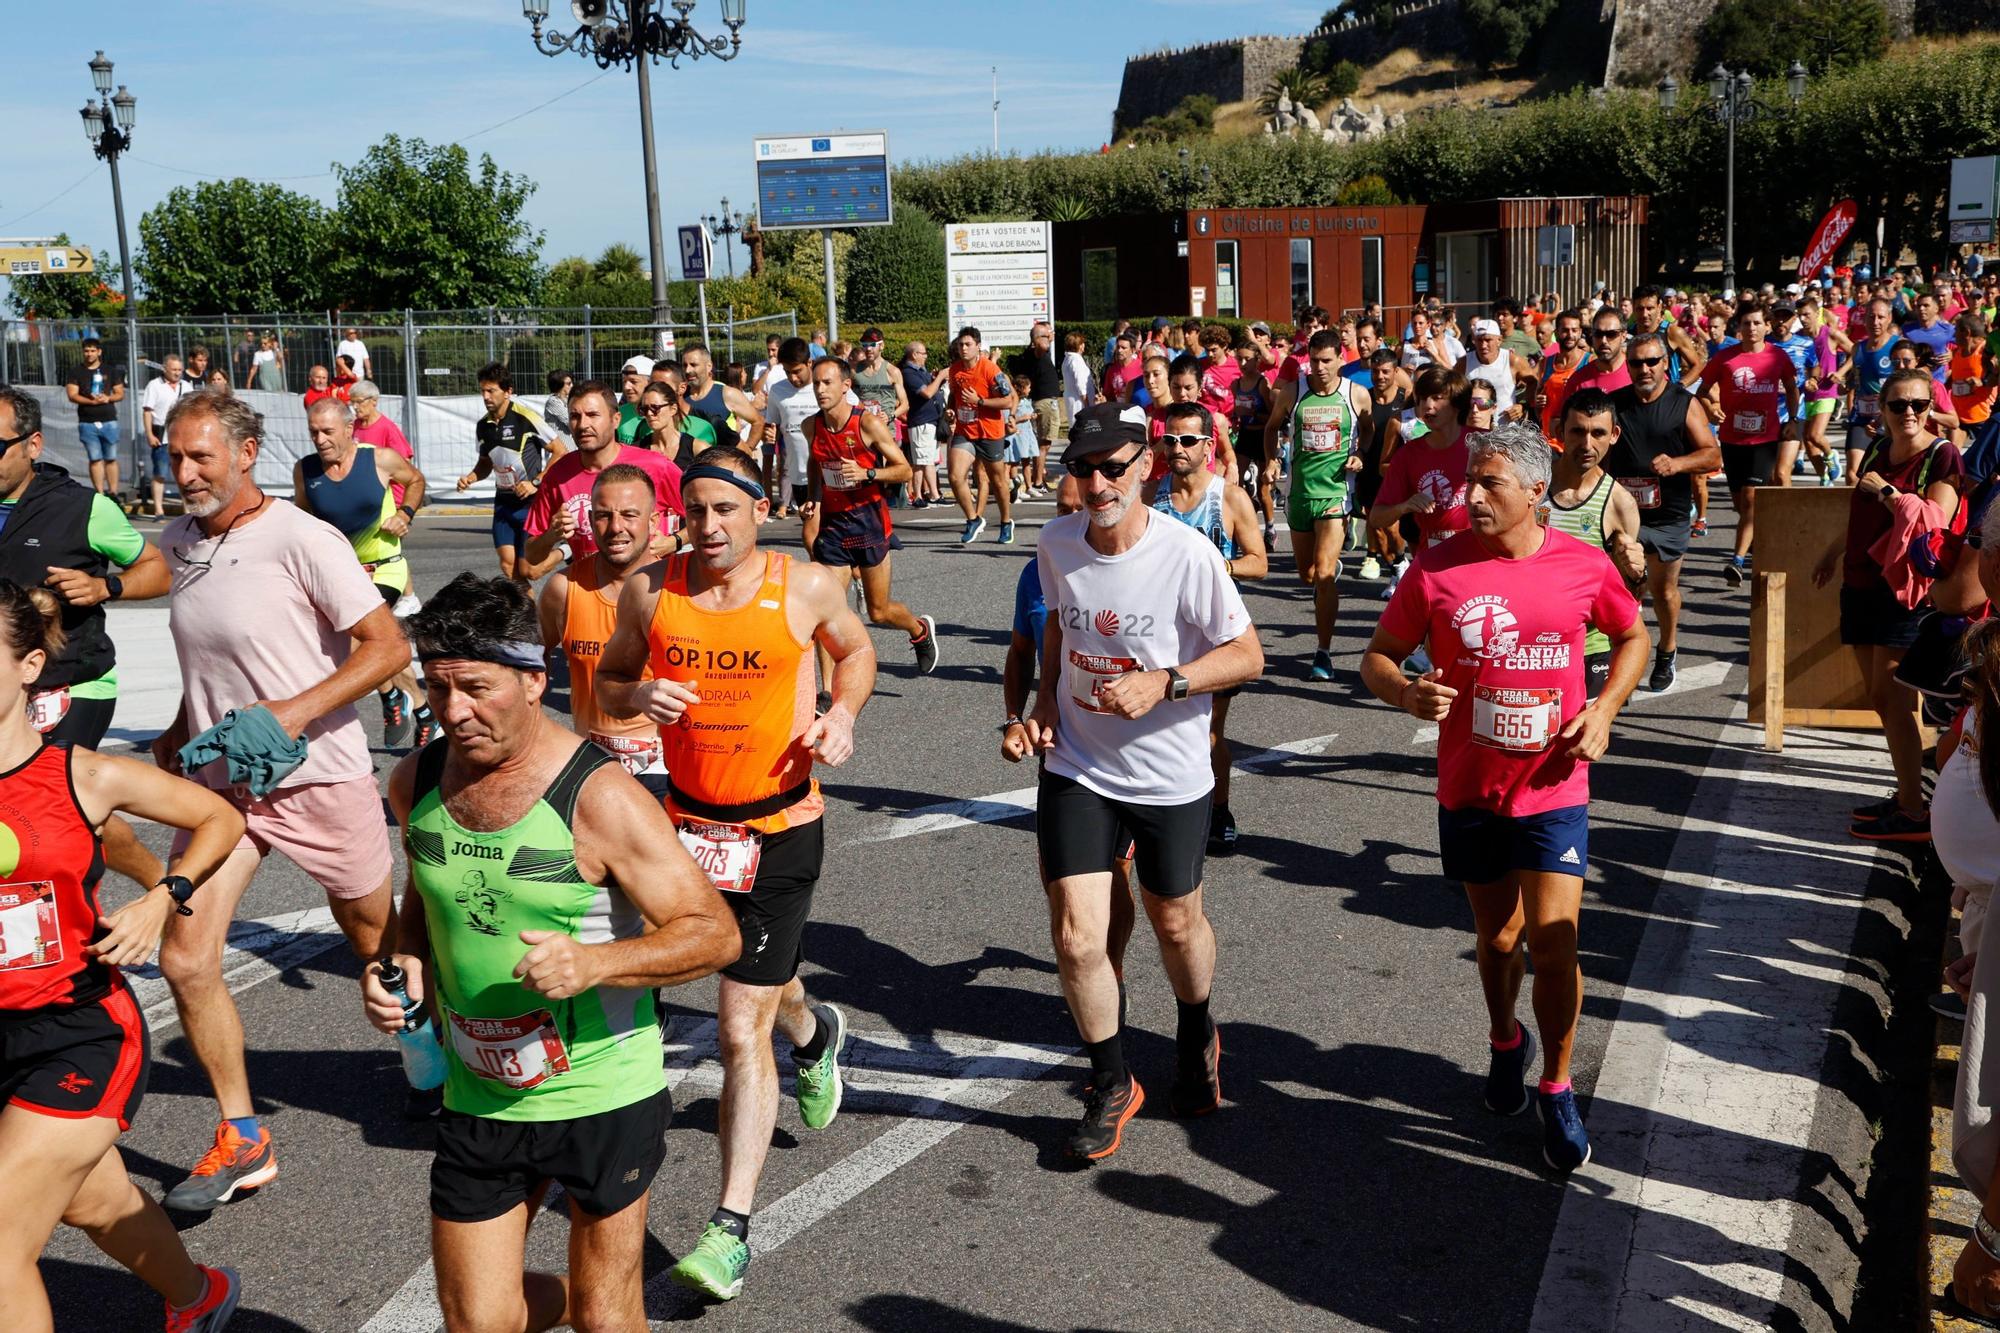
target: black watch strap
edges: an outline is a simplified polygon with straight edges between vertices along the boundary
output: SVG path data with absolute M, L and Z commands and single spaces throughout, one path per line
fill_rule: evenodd
M 1167 697 L 1172 700 L 1185 700 L 1189 693 L 1189 683 L 1185 676 L 1175 667 L 1169 666 L 1166 670 L 1169 677 Z
M 105 575 L 104 580 L 107 591 L 107 600 L 115 601 L 122 598 L 124 590 L 122 579 L 118 574 L 113 573 Z
M 192 910 L 187 904 L 194 893 L 196 888 L 195 884 L 185 876 L 175 875 L 167 875 L 158 882 L 158 887 L 165 887 L 176 904 L 176 909 L 181 916 L 192 916 Z

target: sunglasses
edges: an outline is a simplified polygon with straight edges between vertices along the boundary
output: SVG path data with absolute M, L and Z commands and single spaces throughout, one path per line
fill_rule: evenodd
M 1199 434 L 1178 434 L 1168 433 L 1157 438 L 1159 443 L 1169 448 L 1179 447 L 1192 450 L 1199 448 L 1207 443 L 1209 437 Z
M 1609 328 L 1607 329 L 1593 329 L 1589 335 L 1593 340 L 1614 339 L 1623 335 L 1623 329 Z
M 1144 456 L 1143 453 L 1121 461 L 1080 459 L 1072 462 L 1066 460 L 1064 465 L 1067 471 L 1082 481 L 1099 473 L 1109 480 L 1119 480 Z
M 28 439 L 34 432 L 30 432 L 8 437 L 0 437 L 0 454 L 4 454 L 11 447 Z
M 1930 399 L 1908 398 L 1908 399 L 1883 400 L 1882 407 L 1884 411 L 1916 415 L 1929 411 L 1933 405 Z
M 1628 356 L 1628 365 L 1647 368 L 1656 367 L 1665 363 L 1666 358 L 1657 356 L 1653 357 L 1646 357 Z

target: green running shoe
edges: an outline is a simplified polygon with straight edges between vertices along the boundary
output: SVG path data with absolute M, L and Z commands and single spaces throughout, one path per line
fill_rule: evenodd
M 831 1032 L 820 1058 L 811 1064 L 798 1067 L 796 1071 L 796 1093 L 799 1112 L 806 1129 L 825 1129 L 835 1118 L 842 1102 L 843 1082 L 838 1061 L 844 1043 L 846 1028 L 844 1014 L 836 1005 L 814 1005 L 814 1014 Z
M 711 1222 L 706 1225 L 698 1244 L 670 1270 L 669 1277 L 677 1284 L 702 1293 L 716 1301 L 728 1301 L 740 1294 L 750 1259 L 749 1246 L 720 1225 Z

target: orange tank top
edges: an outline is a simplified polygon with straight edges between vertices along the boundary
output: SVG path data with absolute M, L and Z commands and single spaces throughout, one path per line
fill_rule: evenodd
M 1962 352 L 1954 355 L 1949 363 L 1948 380 L 1951 400 L 1961 423 L 1968 426 L 1985 422 L 1992 416 L 1996 395 L 2000 395 L 2000 387 L 1979 384 L 1983 371 L 1982 349 L 1974 348 L 1970 353 Z
M 620 718 L 605 714 L 596 703 L 594 690 L 595 676 L 604 646 L 609 642 L 616 624 L 616 599 L 605 595 L 598 560 L 593 557 L 580 560 L 571 566 L 561 649 L 569 664 L 571 683 L 571 713 L 575 729 L 585 735 L 652 738 L 658 734 L 656 725 L 642 717 Z M 650 669 L 641 678 L 653 679 Z
M 1561 451 L 1560 432 L 1555 428 L 1568 395 L 1568 381 L 1584 362 L 1580 359 L 1576 365 L 1565 369 L 1560 367 L 1558 358 L 1545 358 L 1542 391 L 1547 398 L 1542 423 L 1543 432 L 1553 448 Z
M 687 555 L 670 556 L 648 635 L 653 678 L 683 682 L 701 694 L 678 725 L 663 730 L 665 759 L 675 794 L 690 799 L 688 806 L 670 796 L 668 812 L 742 823 L 767 835 L 818 817 L 824 807 L 812 771 L 812 756 L 800 739 L 814 718 L 815 665 L 809 642 L 794 637 L 786 613 L 788 556 L 767 551 L 764 583 L 744 606 L 723 612 L 701 608 L 689 596 Z M 772 813 L 743 817 L 737 808 L 765 804 L 796 789 L 800 797 Z

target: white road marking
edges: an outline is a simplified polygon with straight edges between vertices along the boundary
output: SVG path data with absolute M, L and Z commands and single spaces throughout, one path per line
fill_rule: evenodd
M 1840 830 L 1849 799 L 1879 790 L 1887 762 L 1879 736 L 1790 729 L 1784 755 L 1764 753 L 1739 704 L 1703 772 L 1654 902 L 1595 1086 L 1588 1125 L 1595 1155 L 1564 1198 L 1539 1289 L 1531 1333 L 1664 1333 L 1668 1330 L 1769 1327 L 1784 1286 L 1787 1254 L 1836 1004 L 1847 977 L 1832 961 L 1847 958 L 1876 854 L 1844 842 Z
M 942 802 L 904 812 L 853 839 L 856 844 L 900 839 L 976 824 L 995 823 L 1033 811 L 1038 789 L 1026 787 L 980 797 Z M 1266 748 L 1235 743 L 1235 770 L 1247 773 L 1258 773 L 1277 768 L 1295 759 L 1325 753 L 1339 734 L 1331 733 Z
M 1723 660 L 1713 660 L 1679 666 L 1674 684 L 1666 691 L 1654 692 L 1646 689 L 1643 682 L 1630 698 L 1627 708 L 1644 708 L 1648 702 L 1691 692 L 1708 689 L 1721 685 L 1736 666 L 1734 662 Z
M 756 1213 L 752 1221 L 756 1255 L 769 1255 L 824 1217 L 1076 1054 L 1073 1048 L 990 1041 L 950 1034 L 919 1041 L 893 1031 L 852 1032 L 842 1064 L 846 1087 L 842 1111 L 880 1114 L 898 1120 L 885 1132 Z M 435 1333 L 441 1326 L 434 1268 L 428 1260 L 361 1329 L 361 1333 Z M 721 1085 L 715 1022 L 706 1018 L 670 1033 L 668 1086 L 711 1092 Z M 674 1299 L 679 1292 L 663 1271 L 647 1284 L 648 1303 Z
M 232 923 L 222 963 L 224 980 L 233 996 L 345 942 L 329 908 L 323 906 L 259 919 Z M 177 1026 L 179 1019 L 168 986 L 153 964 L 123 969 L 155 1038 Z

